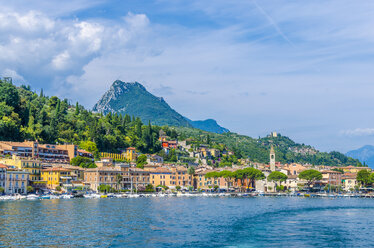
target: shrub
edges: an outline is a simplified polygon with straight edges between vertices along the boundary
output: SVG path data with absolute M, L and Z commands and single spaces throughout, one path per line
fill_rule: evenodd
M 148 184 L 145 189 L 146 192 L 154 192 L 154 188 L 152 184 Z
M 27 193 L 29 193 L 34 192 L 34 188 L 32 186 L 28 186 L 27 189 Z

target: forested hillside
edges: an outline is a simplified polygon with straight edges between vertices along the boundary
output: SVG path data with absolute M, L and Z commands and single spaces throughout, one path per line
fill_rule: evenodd
M 341 153 L 335 151 L 328 153 L 319 151 L 307 145 L 297 143 L 285 136 L 278 135 L 278 137 L 267 137 L 256 139 L 246 136 L 233 133 L 216 134 L 194 129 L 179 127 L 174 127 L 177 131 L 182 139 L 188 139 L 193 143 L 204 144 L 208 141 L 211 143 L 221 143 L 226 145 L 228 149 L 234 151 L 237 158 L 249 158 L 251 161 L 265 163 L 269 163 L 269 152 L 271 145 L 273 145 L 276 153 L 276 161 L 283 163 L 289 163 L 296 162 L 305 164 L 306 163 L 317 165 L 340 166 L 345 166 L 350 165 L 357 166 L 361 166 L 359 160 L 348 157 Z
M 246 136 L 228 132 L 221 134 L 213 133 L 186 127 L 162 127 L 149 124 L 144 125 L 140 119 L 133 116 L 109 113 L 105 116 L 98 113 L 93 113 L 77 103 L 71 106 L 67 99 L 62 100 L 55 96 L 50 97 L 44 96 L 43 92 L 34 92 L 27 86 L 16 87 L 8 82 L 0 81 L 0 140 L 14 141 L 37 140 L 41 143 L 74 143 L 90 151 L 117 152 L 132 145 L 143 153 L 154 153 L 162 150 L 158 137 L 161 127 L 169 136 L 183 140 L 188 139 L 189 142 L 196 145 L 208 143 L 210 146 L 220 148 L 226 147 L 235 153 L 236 158 L 248 158 L 252 161 L 266 163 L 269 159 L 269 146 L 274 145 L 278 162 L 286 163 L 293 162 L 330 165 L 362 165 L 359 161 L 346 156 L 338 152 L 320 152 L 309 146 L 298 144 L 285 136 L 271 137 L 256 139 Z
M 16 141 L 31 140 L 37 140 L 41 143 L 74 143 L 86 148 L 88 142 L 95 142 L 99 151 L 116 152 L 129 146 L 133 146 L 144 152 L 156 152 L 161 149 L 158 140 L 158 134 L 160 127 L 148 125 L 143 125 L 139 118 L 130 117 L 128 114 L 124 116 L 110 113 L 105 116 L 91 112 L 85 109 L 77 103 L 73 106 L 70 106 L 67 99 L 62 100 L 55 96 L 49 97 L 43 95 L 43 92 L 37 93 L 31 91 L 29 87 L 24 86 L 16 87 L 10 83 L 6 82 L 0 81 L 0 140 Z

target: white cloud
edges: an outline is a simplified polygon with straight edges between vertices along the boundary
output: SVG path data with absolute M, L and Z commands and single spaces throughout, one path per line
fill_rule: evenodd
M 70 55 L 67 50 L 55 56 L 52 61 L 53 66 L 58 70 L 62 70 L 66 69 L 70 61 Z
M 302 142 L 320 145 L 321 149 L 330 149 L 335 138 L 344 137 L 338 131 L 358 123 L 369 126 L 374 119 L 366 114 L 372 101 L 374 86 L 369 79 L 374 77 L 372 67 L 374 28 L 373 4 L 367 2 L 360 4 L 342 0 L 305 2 L 269 0 L 261 2 L 260 9 L 250 1 L 229 2 L 222 0 L 210 1 L 157 1 L 158 10 L 146 9 L 138 15 L 124 8 L 124 18 L 112 18 L 103 8 L 103 17 L 78 19 L 70 11 L 81 10 L 101 1 L 75 1 L 64 4 L 51 0 L 46 4 L 35 0 L 35 6 L 21 5 L 0 9 L 0 70 L 7 68 L 29 81 L 34 88 L 43 88 L 49 93 L 78 100 L 88 107 L 92 106 L 115 79 L 143 82 L 149 90 L 160 96 L 167 92 L 166 101 L 179 112 L 193 119 L 213 117 L 229 129 L 254 136 L 262 135 L 274 130 L 282 130 L 283 134 L 293 135 Z M 352 135 L 364 131 L 351 130 Z M 155 10 L 157 15 L 147 15 Z M 173 95 L 166 89 L 173 89 Z M 289 46 L 288 40 L 295 46 Z
M 1 75 L 4 77 L 11 77 L 12 79 L 22 83 L 25 82 L 25 79 L 15 71 L 10 69 L 6 69 L 2 71 Z

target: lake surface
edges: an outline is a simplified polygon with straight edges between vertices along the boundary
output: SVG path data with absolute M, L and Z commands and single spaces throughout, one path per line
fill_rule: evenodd
M 374 199 L 333 199 L 276 197 L 240 198 L 176 198 L 90 199 L 70 199 L 0 202 L 0 246 L 5 247 L 124 247 L 365 247 L 374 247 Z

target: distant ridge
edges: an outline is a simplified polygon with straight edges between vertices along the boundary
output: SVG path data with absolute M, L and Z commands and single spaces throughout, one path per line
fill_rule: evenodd
M 191 125 L 195 128 L 210 132 L 219 133 L 219 134 L 229 132 L 229 130 L 217 124 L 217 122 L 213 119 L 209 119 L 205 120 L 193 121 L 189 120 Z
M 372 168 L 374 168 L 374 146 L 370 145 L 366 145 L 358 149 L 347 152 L 346 155 L 353 158 L 360 160 L 361 163 L 365 163 L 367 165 Z
M 228 132 L 229 130 L 218 125 L 216 121 L 212 119 L 208 119 L 203 121 L 192 121 L 178 113 L 168 105 L 162 97 L 157 97 L 147 91 L 143 85 L 137 82 L 124 82 L 117 79 L 111 86 L 110 88 L 93 107 L 93 111 L 105 114 L 110 112 L 115 113 L 127 114 L 131 116 L 136 116 L 141 118 L 143 122 L 147 123 L 149 120 L 152 124 L 159 125 L 177 126 L 188 127 L 192 127 L 211 132 L 220 133 Z

